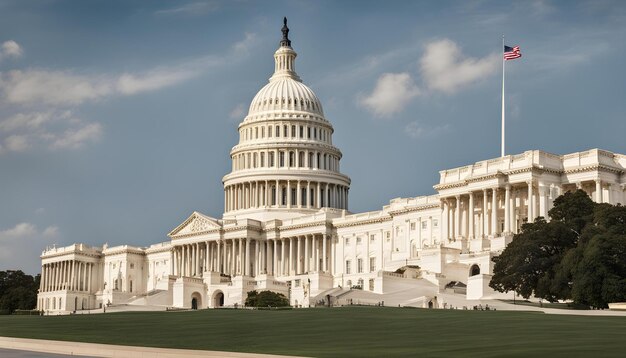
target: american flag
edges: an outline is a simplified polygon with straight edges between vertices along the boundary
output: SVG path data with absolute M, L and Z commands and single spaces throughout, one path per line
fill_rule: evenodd
M 520 47 L 518 46 L 510 47 L 505 45 L 504 48 L 504 57 L 503 55 L 504 60 L 511 60 L 519 58 L 522 56 L 520 51 Z

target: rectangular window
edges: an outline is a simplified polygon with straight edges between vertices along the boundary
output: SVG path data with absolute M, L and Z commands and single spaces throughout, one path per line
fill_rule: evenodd
M 427 222 L 425 221 L 423 222 L 422 222 L 421 226 L 422 230 L 428 229 L 427 228 Z
M 302 280 L 298 279 L 296 281 L 295 279 L 294 286 L 296 287 L 300 287 L 300 281 Z
M 297 126 L 293 125 L 291 127 L 291 137 L 294 138 L 296 137 L 296 127 Z
M 270 137 L 271 139 L 272 135 L 272 126 L 269 126 L 268 129 L 268 137 Z
M 375 280 L 374 279 L 370 279 L 369 282 L 369 289 L 370 291 L 374 291 L 374 284 Z
M 350 238 L 346 238 L 345 241 L 345 245 L 350 245 Z
M 281 151 L 280 153 L 279 151 L 279 163 L 280 167 L 284 167 L 285 165 L 285 153 Z
M 410 228 L 412 231 L 415 230 L 415 226 L 416 226 L 414 222 L 410 224 Z
M 376 271 L 376 259 L 375 257 L 371 257 L 369 261 L 369 271 L 372 272 Z
M 285 125 L 283 127 L 283 137 L 287 137 L 288 135 L 288 127 L 289 126 Z
M 280 127 L 277 125 L 275 128 L 275 135 L 277 138 L 280 137 Z
M 261 137 L 264 138 L 265 136 L 265 127 L 261 127 Z
M 351 274 L 351 262 L 350 260 L 346 260 L 346 271 L 345 269 L 346 273 L 347 274 Z
M 358 260 L 357 258 L 357 265 L 358 273 L 363 273 L 363 261 L 360 257 Z
M 307 139 L 310 139 L 311 137 L 311 128 L 309 127 L 307 127 Z
M 261 152 L 263 153 L 260 153 L 260 166 L 263 167 L 265 166 L 265 153 Z
M 435 218 L 432 222 L 433 228 L 437 228 L 438 226 L 438 220 L 436 219 Z
M 299 128 L 299 138 L 304 138 L 304 127 L 301 125 Z
M 357 244 L 361 244 L 362 239 L 360 238 L 362 237 L 357 237 Z

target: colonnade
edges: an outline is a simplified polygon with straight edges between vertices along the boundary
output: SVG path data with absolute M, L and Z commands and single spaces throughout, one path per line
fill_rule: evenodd
M 239 183 L 226 186 L 224 190 L 225 198 L 225 212 L 229 211 L 261 207 L 312 208 L 330 207 L 348 210 L 348 200 L 349 186 L 330 183 L 295 180 L 265 180 Z
M 284 168 L 301 168 L 323 170 L 327 170 L 335 172 L 340 172 L 340 156 L 334 153 L 328 153 L 320 151 L 292 149 L 274 149 L 270 150 L 248 150 L 245 152 L 232 155 L 232 172 L 240 170 L 262 168 L 271 168 L 275 169 Z
M 443 203 L 442 226 L 442 237 L 449 240 L 459 238 L 472 239 L 482 237 L 493 237 L 502 234 L 518 233 L 519 225 L 525 218 L 527 222 L 532 222 L 536 216 L 546 216 L 551 205 L 549 187 L 538 187 L 531 181 L 524 183 L 508 184 L 503 187 L 493 187 L 441 199 Z
M 289 276 L 303 274 L 311 272 L 329 272 L 334 253 L 330 246 L 330 236 L 323 234 L 310 234 L 277 239 L 257 239 L 239 238 L 200 242 L 175 246 L 171 253 L 171 274 L 179 277 L 186 276 L 202 276 L 203 272 L 211 271 L 233 276 L 245 275 L 254 276 L 265 274 L 276 276 Z
M 75 260 L 66 260 L 42 265 L 42 274 L 40 284 L 40 292 L 46 292 L 62 290 L 91 292 L 91 281 L 94 264 L 92 263 Z

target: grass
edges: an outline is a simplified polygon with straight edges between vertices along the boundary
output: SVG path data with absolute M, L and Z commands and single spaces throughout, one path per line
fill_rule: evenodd
M 623 336 L 626 331 L 626 317 L 552 315 L 526 312 L 438 310 L 395 308 L 354 307 L 327 309 L 323 308 L 276 311 L 222 310 L 207 310 L 191 312 L 135 312 L 92 315 L 54 316 L 0 316 L 0 336 L 145 346 L 297 355 L 321 357 L 353 357 L 448 356 L 453 355 L 465 357 L 538 356 L 563 357 L 588 356 L 623 356 Z

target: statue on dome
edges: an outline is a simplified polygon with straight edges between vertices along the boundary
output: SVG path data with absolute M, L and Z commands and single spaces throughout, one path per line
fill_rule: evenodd
M 284 24 L 281 30 L 283 34 L 283 37 L 280 43 L 281 46 L 286 46 L 290 47 L 291 46 L 291 42 L 288 37 L 289 29 L 287 25 L 287 19 L 288 18 L 284 17 L 283 22 Z

